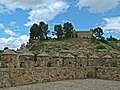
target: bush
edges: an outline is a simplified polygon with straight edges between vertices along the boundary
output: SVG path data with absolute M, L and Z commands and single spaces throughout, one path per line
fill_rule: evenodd
M 98 45 L 97 47 L 96 45 L 96 49 L 106 49 L 106 47 L 102 45 Z
M 99 40 L 98 40 L 93 36 L 92 35 L 91 42 L 91 43 L 98 44 L 100 44 Z
M 112 67 L 117 67 L 117 60 L 112 60 Z
M 100 44 L 100 42 L 96 40 L 94 43 L 96 44 Z
M 110 46 L 115 49 L 119 50 L 120 52 L 120 48 L 116 45 L 106 40 L 103 39 L 100 41 Z
M 69 48 L 67 47 L 63 47 L 63 50 L 69 50 Z

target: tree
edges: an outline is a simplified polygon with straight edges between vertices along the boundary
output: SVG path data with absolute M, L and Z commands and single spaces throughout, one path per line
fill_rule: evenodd
M 74 36 L 74 28 L 72 24 L 73 23 L 67 22 L 66 23 L 65 22 L 63 26 L 64 32 L 64 37 L 67 38 L 73 38 Z
M 37 24 L 35 22 L 30 29 L 30 40 L 37 39 L 39 38 L 39 29 Z
M 43 40 L 48 38 L 47 35 L 50 31 L 48 29 L 48 24 L 45 24 L 42 20 L 39 24 L 38 26 L 35 22 L 30 29 L 30 40 L 34 40 L 39 39 Z
M 54 28 L 55 34 L 56 34 L 58 39 L 61 38 L 62 38 L 63 34 L 63 32 L 61 24 L 59 25 L 55 25 Z
M 10 49 L 8 47 L 4 47 L 4 50 Z
M 48 39 L 48 36 L 47 36 L 50 31 L 48 29 L 48 24 L 45 24 L 42 20 L 39 24 L 39 32 L 40 30 L 39 34 L 39 38 L 43 40 L 44 39 Z
M 113 41 L 117 43 L 118 41 L 118 39 L 113 37 L 112 35 L 108 38 L 106 38 L 108 42 L 109 41 Z
M 94 29 L 93 30 L 93 34 L 96 38 L 97 39 L 101 39 L 103 34 L 104 34 L 103 31 L 103 29 L 99 27 L 98 27 Z

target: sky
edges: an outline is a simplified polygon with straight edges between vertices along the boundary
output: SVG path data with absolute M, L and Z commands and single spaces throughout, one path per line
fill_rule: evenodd
M 37 23 L 37 24 L 41 21 L 45 21 L 48 25 L 49 23 L 49 29 L 51 32 L 54 31 L 53 28 L 55 24 L 62 24 L 68 21 L 72 23 L 76 31 L 85 31 L 96 28 L 97 27 L 101 27 L 104 31 L 104 35 L 105 37 L 109 37 L 111 35 L 116 38 L 120 39 L 120 0 L 0 0 L 0 49 L 4 49 L 4 47 L 8 47 L 12 49 L 16 49 L 20 47 L 22 43 L 27 43 L 29 39 L 29 30 L 31 26 L 33 23 Z

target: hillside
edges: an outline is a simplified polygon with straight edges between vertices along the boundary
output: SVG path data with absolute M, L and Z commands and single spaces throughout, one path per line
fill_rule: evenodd
M 69 53 L 76 56 L 76 55 L 80 55 L 78 54 L 82 53 L 86 55 L 94 54 L 95 53 L 100 55 L 109 53 L 116 54 L 114 53 L 119 53 L 119 51 L 115 49 L 110 46 L 99 41 L 97 43 L 93 43 L 92 44 L 91 39 L 84 39 L 73 38 L 69 39 L 63 39 L 57 40 L 59 39 L 43 40 L 44 41 L 37 40 L 33 41 L 27 45 L 30 51 L 32 51 L 34 53 L 38 54 L 40 52 L 47 52 L 48 54 L 52 54 L 56 52 L 60 53 L 61 54 L 65 54 Z

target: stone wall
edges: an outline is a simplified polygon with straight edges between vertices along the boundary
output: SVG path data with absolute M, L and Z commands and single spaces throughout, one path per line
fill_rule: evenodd
M 80 57 L 75 57 L 69 54 L 70 55 L 61 56 L 57 55 L 55 56 L 51 56 L 45 53 L 43 54 L 39 54 L 37 58 L 37 61 L 34 61 L 34 57 L 33 54 L 28 53 L 31 55 L 20 54 L 22 55 L 10 54 L 4 54 L 3 53 L 1 62 L 3 66 L 0 66 L 0 88 L 4 87 L 8 87 L 22 85 L 30 84 L 35 83 L 48 82 L 62 80 L 80 79 L 95 78 L 103 79 L 116 80 L 120 80 L 120 59 L 119 54 L 117 57 L 113 57 L 109 55 L 104 55 L 103 57 L 99 57 L 95 55 L 91 55 L 90 57 L 86 57 L 82 55 L 78 56 Z
M 92 33 L 93 35 L 92 31 L 77 31 L 77 38 L 81 38 L 82 39 L 84 38 L 89 39 L 87 38 L 92 38 Z
M 64 67 L 59 69 L 55 67 L 47 68 L 49 67 L 42 69 L 44 68 L 37 67 L 33 69 L 20 69 L 22 68 L 16 69 L 7 69 L 9 68 L 4 69 L 0 69 L 0 88 L 5 87 L 9 87 L 13 86 L 24 85 L 36 83 L 47 82 L 63 80 L 68 80 L 79 79 L 96 78 L 101 79 L 116 80 L 120 80 L 120 68 L 104 67 L 88 67 L 72 68 Z
M 54 67 L 50 68 L 45 68 L 45 69 L 38 67 L 40 68 L 28 69 L 10 69 L 12 70 L 5 68 L 7 69 L 1 69 L 0 72 L 0 87 L 8 87 L 12 86 L 25 85 L 34 83 L 47 82 L 54 81 L 63 80 L 78 79 L 83 79 L 89 77 L 87 76 L 92 77 L 94 77 L 94 68 L 90 67 L 91 68 L 66 68 L 66 67 L 58 69 L 59 68 Z M 88 75 L 89 71 L 91 71 L 90 74 L 91 75 Z

